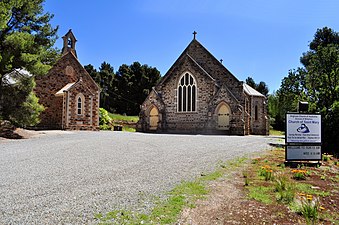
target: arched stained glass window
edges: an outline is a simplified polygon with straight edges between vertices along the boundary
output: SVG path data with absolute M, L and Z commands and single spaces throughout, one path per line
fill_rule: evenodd
M 177 102 L 178 106 L 177 108 L 178 112 L 192 112 L 196 111 L 196 83 L 194 77 L 190 74 L 189 73 L 185 73 L 181 78 L 178 85 L 177 92 Z

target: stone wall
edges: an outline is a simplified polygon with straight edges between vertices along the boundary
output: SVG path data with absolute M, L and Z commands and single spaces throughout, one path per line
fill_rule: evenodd
M 215 133 L 243 135 L 254 134 L 266 134 L 268 131 L 267 114 L 264 96 L 258 97 L 245 94 L 243 83 L 234 76 L 206 49 L 197 41 L 194 39 L 183 52 L 162 79 L 155 89 L 146 99 L 141 108 L 140 119 L 137 126 L 137 130 L 142 131 L 149 131 L 149 111 L 154 106 L 159 109 L 159 122 L 157 132 L 198 133 Z M 197 94 L 196 111 L 192 112 L 178 112 L 177 101 L 177 90 L 180 78 L 187 72 L 192 75 L 195 79 L 197 87 Z M 229 130 L 218 130 L 218 108 L 221 104 L 225 104 L 230 109 L 229 126 Z M 256 104 L 258 109 L 257 118 L 253 118 L 254 114 Z
M 251 115 L 250 119 L 251 129 L 251 134 L 264 135 L 268 135 L 268 128 L 267 107 L 265 101 L 266 101 L 265 97 L 251 96 L 250 97 L 250 109 Z M 255 115 L 257 112 L 257 116 Z
M 157 88 L 157 90 L 161 95 L 166 108 L 165 107 L 166 127 L 163 129 L 170 132 L 203 132 L 207 121 L 208 109 L 208 104 L 210 97 L 214 95 L 215 89 L 215 85 L 213 81 L 205 74 L 187 57 L 183 60 L 182 65 L 178 66 L 171 74 L 171 79 L 168 79 L 167 81 Z M 197 91 L 196 112 L 178 112 L 177 103 L 177 89 L 179 80 L 184 73 L 189 72 L 195 79 L 197 87 Z
M 68 102 L 68 118 L 64 117 L 65 125 L 65 129 L 74 130 L 98 130 L 99 117 L 98 110 L 98 95 L 91 93 L 89 89 L 82 82 L 78 82 L 75 87 L 70 90 L 68 96 L 69 101 Z M 83 105 L 83 113 L 79 115 L 77 112 L 77 98 L 81 92 L 84 100 Z
M 61 96 L 54 95 L 67 84 L 77 82 L 81 77 L 83 83 L 96 96 L 93 99 L 93 120 L 97 124 L 92 124 L 90 129 L 98 129 L 99 123 L 99 115 L 98 111 L 99 105 L 99 91 L 98 87 L 76 58 L 71 52 L 68 52 L 60 58 L 60 59 L 45 76 L 36 76 L 36 86 L 35 90 L 36 94 L 39 98 L 39 103 L 45 106 L 45 111 L 40 114 L 41 121 L 38 127 L 48 129 L 63 129 L 65 124 L 63 124 L 63 109 L 65 110 L 66 106 L 64 105 L 66 100 Z M 83 128 L 83 126 L 79 126 L 79 130 Z

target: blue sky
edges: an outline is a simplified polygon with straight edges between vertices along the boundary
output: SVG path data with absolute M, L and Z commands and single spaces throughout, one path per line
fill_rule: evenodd
M 257 82 L 262 81 L 266 82 L 271 92 L 279 88 L 282 78 L 286 76 L 289 70 L 300 66 L 299 59 L 303 52 L 308 51 L 308 44 L 312 39 L 317 29 L 326 26 L 339 32 L 339 1 L 335 0 L 245 0 L 232 1 L 228 0 L 99 0 L 95 1 L 83 0 L 46 0 L 44 7 L 46 11 L 54 14 L 52 25 L 59 25 L 58 40 L 55 47 L 62 48 L 61 37 L 71 28 L 78 41 L 76 48 L 79 60 L 83 65 L 92 64 L 97 69 L 103 61 L 110 63 L 116 72 L 121 64 L 130 64 L 136 61 L 157 68 L 163 76 L 193 38 L 193 31 L 198 31 L 197 40 L 202 44 L 218 59 L 223 59 L 223 64 L 240 80 L 245 80 L 249 75 Z

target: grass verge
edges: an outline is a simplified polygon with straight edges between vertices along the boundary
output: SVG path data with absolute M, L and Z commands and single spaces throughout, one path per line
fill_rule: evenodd
M 119 114 L 108 113 L 108 114 L 112 119 L 114 121 L 121 121 L 134 122 L 138 122 L 139 118 L 138 116 L 126 116 Z
M 219 163 L 217 168 L 214 172 L 208 173 L 202 173 L 201 176 L 192 181 L 183 181 L 172 189 L 168 194 L 168 198 L 164 200 L 159 200 L 149 214 L 143 214 L 127 210 L 116 210 L 109 212 L 104 215 L 100 213 L 94 216 L 99 222 L 99 224 L 124 224 L 128 225 L 137 224 L 174 224 L 177 220 L 180 214 L 185 207 L 194 207 L 197 200 L 205 197 L 209 192 L 207 187 L 209 182 L 216 180 L 225 175 L 227 171 L 235 169 L 248 159 L 244 157 L 222 163 Z
M 333 218 L 339 218 L 339 213 L 335 210 L 336 206 L 331 203 L 337 200 L 336 194 L 339 189 L 332 190 L 336 185 L 336 171 L 338 171 L 336 161 L 326 161 L 326 164 L 320 167 L 307 167 L 302 164 L 298 165 L 298 169 L 286 167 L 284 163 L 285 150 L 282 148 L 278 148 L 271 151 L 263 157 L 254 159 L 246 171 L 245 187 L 248 198 L 253 199 L 267 205 L 271 208 L 278 204 L 286 206 L 290 210 L 303 217 L 307 224 L 315 224 L 321 221 L 332 221 Z M 296 173 L 302 173 L 302 180 Z M 266 178 L 269 170 L 270 179 Z

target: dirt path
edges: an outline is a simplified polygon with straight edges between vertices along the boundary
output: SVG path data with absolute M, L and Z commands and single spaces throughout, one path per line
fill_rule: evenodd
M 252 200 L 247 197 L 248 191 L 245 187 L 245 182 L 244 173 L 253 178 L 253 169 L 250 162 L 244 163 L 234 169 L 229 169 L 232 171 L 220 180 L 212 181 L 208 187 L 210 191 L 209 195 L 205 199 L 197 200 L 196 207 L 184 209 L 178 222 L 178 225 L 189 224 L 193 225 L 226 224 L 282 224 L 286 225 L 303 224 L 307 224 L 303 216 L 291 211 L 287 205 L 279 204 L 274 201 L 270 204 L 265 204 L 258 201 Z M 333 188 L 338 181 L 338 171 L 337 166 L 333 165 L 334 161 L 330 162 L 324 162 L 320 168 L 310 167 L 306 168 L 313 174 L 303 183 L 308 183 L 312 185 L 312 189 L 323 190 L 323 193 L 330 193 L 324 197 L 319 197 L 321 203 L 324 207 L 326 211 L 320 213 L 324 216 L 316 222 L 316 224 L 339 224 L 339 219 L 336 214 L 329 215 L 333 212 L 337 212 L 338 194 L 337 188 Z M 280 156 L 275 155 L 278 152 L 270 152 L 269 155 L 264 155 L 259 159 L 264 162 L 273 161 L 273 158 L 282 158 L 280 151 Z M 291 168 L 286 168 L 287 172 L 291 171 Z M 278 160 L 272 163 L 278 165 Z M 325 179 L 320 177 L 322 173 Z M 253 185 L 251 182 L 249 185 Z

